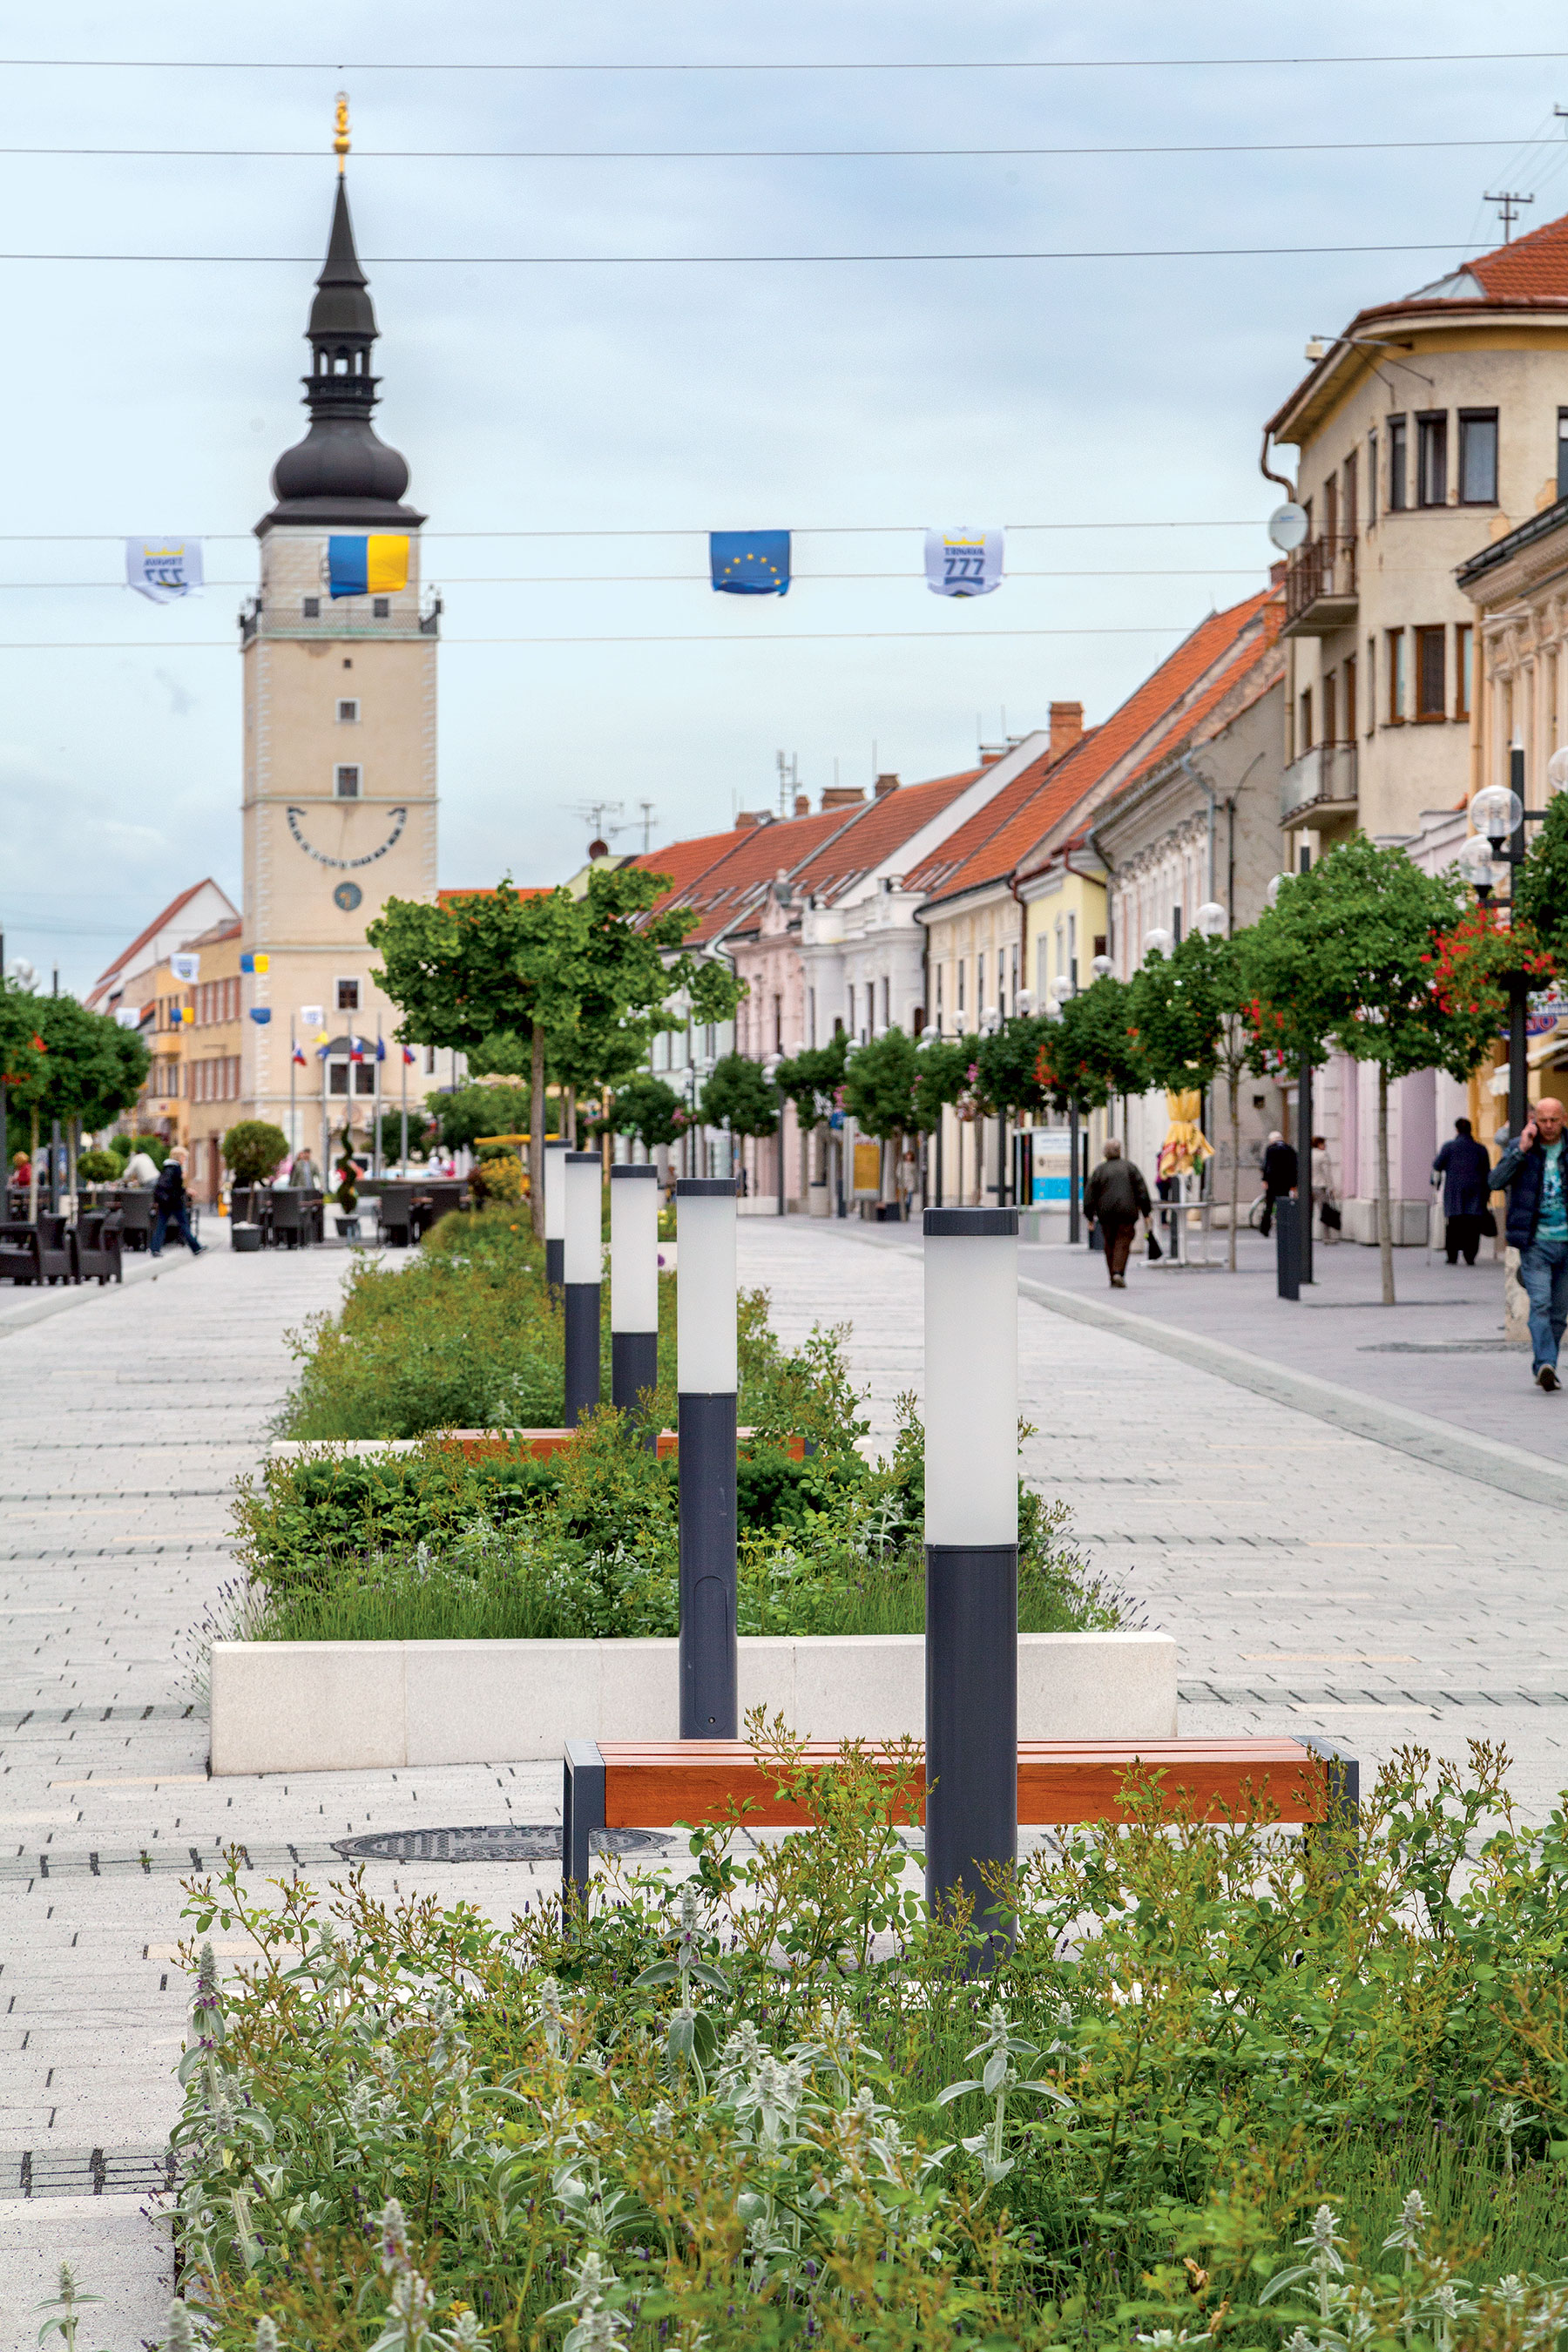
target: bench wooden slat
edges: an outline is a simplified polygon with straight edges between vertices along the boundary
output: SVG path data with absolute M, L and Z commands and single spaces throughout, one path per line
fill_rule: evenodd
M 1052 1826 L 1131 1818 L 1122 1797 L 1123 1778 L 1134 1766 L 1163 1774 L 1169 1796 L 1182 1794 L 1208 1821 L 1245 1817 L 1255 1810 L 1308 1828 L 1353 1813 L 1360 1801 L 1357 1760 L 1327 1740 L 1275 1737 L 1252 1739 L 1022 1742 L 1018 1749 L 1018 1822 Z M 563 1776 L 563 1874 L 586 1889 L 592 1832 L 610 1828 L 658 1828 L 720 1819 L 733 1803 L 750 1805 L 747 1820 L 759 1826 L 802 1827 L 810 1818 L 800 1805 L 775 1793 L 775 1776 L 743 1740 L 567 1742 Z M 838 1742 L 806 1742 L 802 1761 L 827 1765 L 839 1756 Z M 886 1745 L 867 1742 L 864 1752 L 893 1773 L 897 1758 Z

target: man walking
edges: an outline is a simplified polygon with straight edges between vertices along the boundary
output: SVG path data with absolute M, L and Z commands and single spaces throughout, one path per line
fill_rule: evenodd
M 1460 1117 L 1456 1122 L 1456 1135 L 1443 1145 L 1433 1160 L 1433 1174 L 1442 1176 L 1447 1262 L 1455 1266 L 1462 1249 L 1467 1265 L 1475 1265 L 1491 1181 L 1491 1162 L 1486 1148 L 1474 1139 L 1471 1120 Z
M 1509 1192 L 1506 1241 L 1520 1251 L 1519 1276 L 1529 1300 L 1534 1379 L 1543 1391 L 1558 1390 L 1558 1352 L 1568 1319 L 1568 1198 L 1564 1191 L 1563 1106 L 1554 1097 L 1542 1097 L 1515 1142 L 1510 1142 L 1490 1176 L 1491 1189 Z
M 169 1153 L 154 1188 L 154 1219 L 149 1254 L 154 1257 L 161 1255 L 167 1228 L 172 1223 L 195 1255 L 202 1254 L 201 1245 L 196 1242 L 190 1227 L 184 1173 L 184 1148 L 177 1146 Z
M 1106 1139 L 1104 1157 L 1089 1176 L 1084 1201 L 1086 1214 L 1100 1229 L 1111 1287 L 1126 1287 L 1125 1270 L 1138 1218 L 1152 1215 L 1152 1200 L 1142 1172 L 1136 1164 L 1123 1160 L 1121 1144 L 1116 1138 Z
M 1285 1141 L 1281 1133 L 1277 1130 L 1270 1133 L 1262 1163 L 1265 1194 L 1265 1204 L 1259 1229 L 1266 1238 L 1270 1234 L 1275 1206 L 1278 1201 L 1295 1192 L 1299 1179 L 1298 1156 L 1294 1148 Z

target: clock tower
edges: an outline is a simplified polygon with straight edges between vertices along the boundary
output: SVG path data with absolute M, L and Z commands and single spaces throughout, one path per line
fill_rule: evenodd
M 240 619 L 244 682 L 243 946 L 266 966 L 242 982 L 246 1008 L 269 1016 L 243 1022 L 245 1112 L 290 1129 L 290 1145 L 321 1155 L 328 1120 L 335 1140 L 349 1121 L 368 1139 L 374 1100 L 377 1019 L 386 1044 L 383 1102 L 397 1102 L 402 1053 L 390 1035 L 400 1013 L 373 985 L 365 929 L 389 897 L 433 898 L 437 884 L 437 664 L 439 600 L 422 592 L 419 534 L 426 517 L 404 501 L 409 477 L 405 458 L 380 440 L 371 421 L 379 385 L 371 365 L 377 330 L 366 278 L 356 254 L 346 189 L 347 107 L 338 101 L 339 170 L 328 249 L 306 328 L 312 362 L 304 382 L 309 431 L 278 460 L 270 482 L 275 502 L 255 528 L 260 546 L 260 588 Z M 318 1026 L 302 1016 L 319 1009 L 329 1046 L 323 1061 Z M 295 1063 L 291 1035 L 306 1057 Z

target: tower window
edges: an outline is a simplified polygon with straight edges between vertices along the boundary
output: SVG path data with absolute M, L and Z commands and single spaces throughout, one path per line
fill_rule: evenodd
M 358 1011 L 360 1003 L 360 985 L 357 979 L 341 978 L 336 981 L 336 1009 L 341 1012 Z
M 347 800 L 359 798 L 361 790 L 361 771 L 358 765 L 338 764 L 334 771 L 336 798 Z
M 302 601 L 302 614 L 305 619 L 313 619 L 320 617 L 321 603 L 319 596 L 305 596 Z
M 337 721 L 341 724 L 357 724 L 360 718 L 360 704 L 356 698 L 340 698 L 337 703 Z
M 386 596 L 377 596 L 373 599 L 373 616 L 378 619 L 390 617 L 391 606 L 390 598 Z

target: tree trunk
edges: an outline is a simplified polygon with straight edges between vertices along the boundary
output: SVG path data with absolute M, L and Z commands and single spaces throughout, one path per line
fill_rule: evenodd
M 1227 1269 L 1234 1273 L 1237 1269 L 1237 1228 L 1239 1189 L 1239 1120 L 1238 1099 L 1240 1072 L 1233 1067 L 1229 1076 L 1229 1105 L 1232 1154 Z
M 542 1242 L 545 1231 L 544 1181 L 545 1092 L 545 1036 L 542 1025 L 535 1021 L 531 1030 L 530 1175 L 531 1228 L 536 1240 Z
M 1385 1064 L 1378 1064 L 1378 1154 L 1379 1236 L 1382 1278 L 1382 1304 L 1390 1307 L 1395 1305 L 1391 1215 L 1391 1197 L 1388 1139 L 1388 1073 Z
M 29 1163 L 28 1222 L 37 1225 L 38 1210 L 38 1147 L 39 1127 L 38 1115 L 36 1108 L 31 1114 Z
M 576 1093 L 574 1087 L 566 1087 L 563 1094 L 563 1116 L 562 1137 L 571 1150 L 577 1150 L 577 1118 Z

